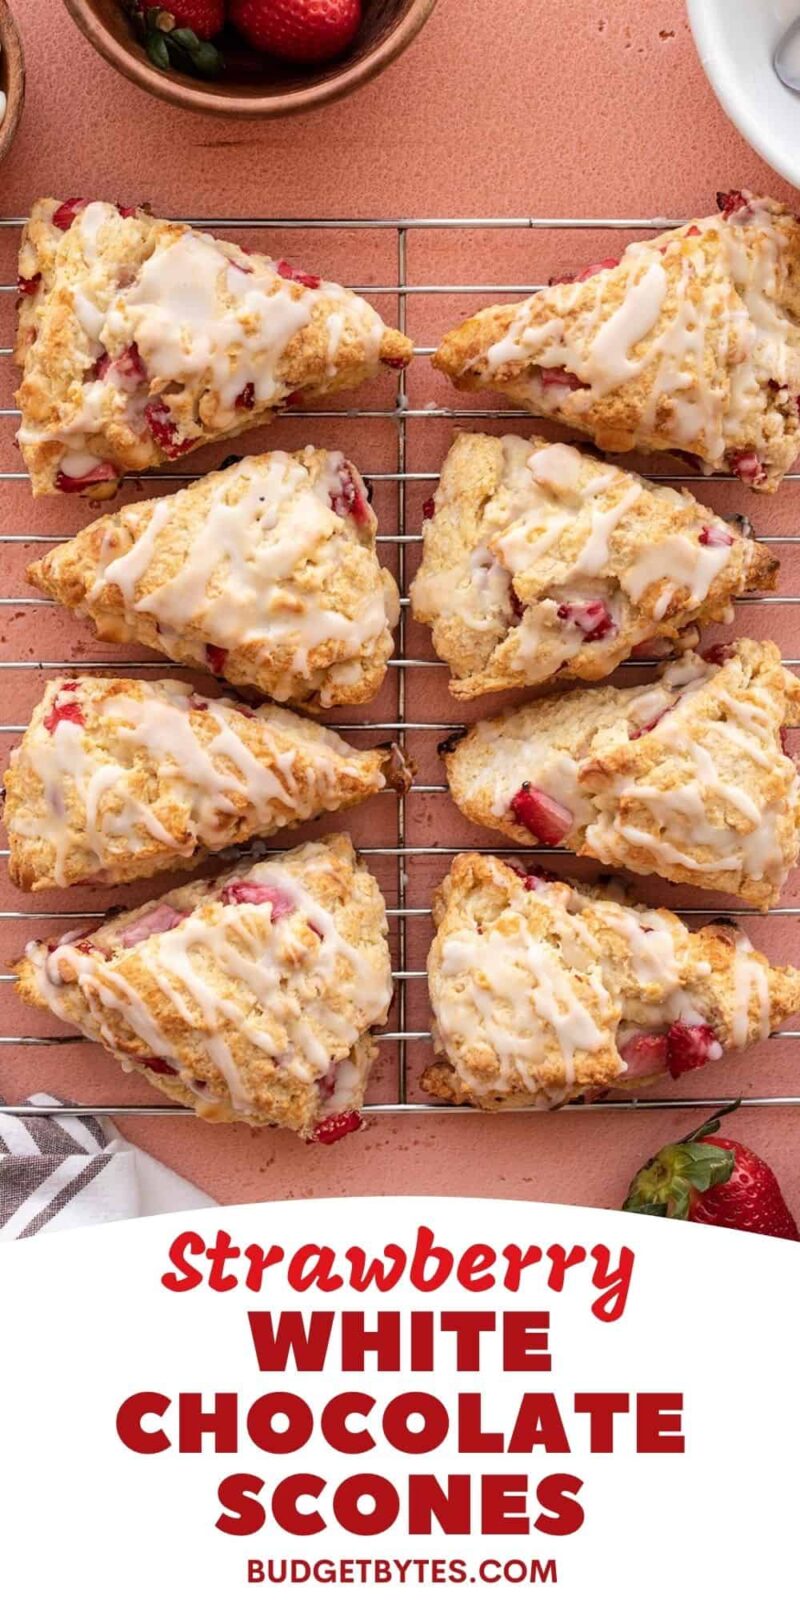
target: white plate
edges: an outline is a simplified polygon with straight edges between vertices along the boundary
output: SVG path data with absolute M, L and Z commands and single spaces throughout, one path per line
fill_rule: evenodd
M 780 82 L 772 67 L 772 56 L 779 39 L 791 21 L 800 15 L 800 0 L 687 0 L 688 14 L 701 62 L 721 105 L 747 141 L 774 169 L 796 186 L 800 186 L 800 93 L 791 92 Z

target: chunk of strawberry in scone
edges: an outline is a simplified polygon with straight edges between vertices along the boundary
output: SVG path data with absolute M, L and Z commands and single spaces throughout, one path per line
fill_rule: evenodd
M 162 902 L 153 907 L 123 930 L 118 942 L 125 948 L 132 948 L 149 937 L 170 931 L 184 921 L 190 914 L 190 910 L 179 910 L 166 903 Z
M 703 528 L 699 536 L 699 544 L 705 547 L 715 548 L 730 547 L 734 542 L 732 534 L 727 530 L 715 525 L 710 525 Z
M 85 717 L 82 709 L 77 699 L 63 697 L 74 695 L 78 685 L 76 681 L 68 681 L 63 683 L 54 698 L 52 706 L 43 719 L 43 724 L 48 733 L 53 734 L 60 723 L 67 722 L 80 726 L 85 726 Z
M 275 269 L 279 276 L 288 281 L 294 282 L 311 289 L 318 289 L 322 281 L 318 275 L 309 273 L 293 267 L 287 260 L 282 259 L 276 262 Z
M 53 214 L 52 221 L 54 226 L 61 231 L 69 231 L 77 215 L 91 203 L 89 199 L 78 197 L 71 197 L 60 204 Z
M 295 901 L 286 891 L 274 886 L 249 880 L 241 880 L 226 885 L 219 897 L 224 905 L 240 904 L 257 905 L 270 903 L 272 909 L 272 922 L 290 913 L 295 907 Z
M 672 1024 L 667 1035 L 667 1070 L 674 1079 L 703 1066 L 710 1060 L 717 1060 L 722 1054 L 722 1048 L 712 1029 L 706 1024 L 690 1025 L 679 1021 Z
M 526 782 L 513 797 L 510 803 L 515 820 L 543 844 L 549 846 L 556 846 L 562 843 L 569 833 L 574 820 L 572 812 L 552 797 Z
M 655 1076 L 665 1071 L 667 1066 L 668 1043 L 666 1034 L 641 1032 L 634 1035 L 620 1046 L 620 1053 L 626 1065 L 624 1074 L 628 1078 Z
M 727 192 L 721 191 L 716 194 L 717 205 L 723 216 L 724 220 L 729 220 L 732 216 L 749 208 L 749 199 L 743 192 L 735 189 Z
M 335 514 L 343 518 L 351 517 L 360 525 L 366 524 L 369 519 L 369 507 L 367 499 L 348 466 L 344 465 L 339 472 L 339 487 L 331 493 L 331 506 Z
M 155 442 L 169 459 L 175 459 L 191 448 L 192 441 L 188 439 L 181 439 L 178 425 L 172 416 L 168 406 L 161 398 L 154 398 L 144 408 L 144 414 L 147 425 Z
M 159 1075 L 172 1076 L 178 1076 L 176 1069 L 170 1065 L 160 1057 L 149 1057 L 141 1060 L 140 1065 L 144 1068 Z
M 743 450 L 732 452 L 728 458 L 728 463 L 732 472 L 750 487 L 758 487 L 766 481 L 767 471 L 756 452 Z
M 577 375 L 564 367 L 543 367 L 538 369 L 538 375 L 543 388 L 565 388 L 571 390 L 578 390 L 587 387 Z
M 333 1113 L 317 1125 L 307 1142 L 326 1145 L 330 1145 L 337 1142 L 348 1135 L 359 1130 L 364 1126 L 363 1119 L 359 1111 L 354 1110 Z
M 42 280 L 42 274 L 39 272 L 29 278 L 19 275 L 17 281 L 17 288 L 19 295 L 26 297 L 32 296 L 37 292 Z
M 100 462 L 80 475 L 71 475 L 60 469 L 56 474 L 55 485 L 58 492 L 80 494 L 106 486 L 116 485 L 119 479 L 119 471 L 111 462 Z
M 213 674 L 218 675 L 223 675 L 228 656 L 228 650 L 222 647 L 211 644 L 205 645 L 205 654 L 207 663 Z
M 584 602 L 563 603 L 558 606 L 557 614 L 560 620 L 564 621 L 580 630 L 587 644 L 600 640 L 616 630 L 614 619 L 608 607 L 604 601 L 597 599 Z

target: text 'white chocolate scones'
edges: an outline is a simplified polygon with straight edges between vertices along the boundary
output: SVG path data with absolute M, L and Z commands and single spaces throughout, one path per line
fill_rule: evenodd
M 391 785 L 403 788 L 407 770 L 398 747 L 357 751 L 336 733 L 282 708 L 266 705 L 255 710 L 240 702 L 203 697 L 181 681 L 91 677 L 51 681 L 8 765 L 4 817 L 10 848 L 9 875 L 24 890 L 40 890 L 80 883 L 120 883 L 192 863 L 206 854 L 351 805 Z
M 138 1069 L 158 1089 L 208 1120 L 280 1125 L 327 1144 L 358 1126 L 367 1074 L 378 1049 L 368 1030 L 386 1019 L 393 990 L 385 908 L 376 880 L 357 860 L 347 836 L 333 836 L 214 879 L 179 888 L 138 909 L 112 916 L 93 932 L 67 934 L 61 943 L 32 942 L 15 970 L 22 998 L 51 1012 L 109 1050 L 126 1070 Z
M 636 1079 L 636 1087 L 667 1072 L 675 1078 L 767 1036 L 800 1007 L 800 970 L 772 967 L 729 920 L 691 931 L 670 911 L 645 909 L 600 888 L 589 890 L 524 874 L 496 858 L 467 854 L 459 856 L 434 898 L 435 935 L 428 962 L 434 1045 L 440 1057 L 422 1076 L 423 1088 L 442 1099 L 491 1109 L 506 1106 L 553 1107 L 587 1093 L 591 1098 Z
M 67 493 L 109 494 L 126 472 L 142 472 L 213 440 L 228 438 L 269 420 L 288 399 L 312 397 L 351 387 L 374 375 L 381 365 L 404 368 L 412 356 L 411 341 L 384 323 L 367 301 L 333 282 L 183 225 L 153 218 L 144 211 L 93 200 L 37 201 L 23 235 L 19 261 L 20 311 L 16 358 L 24 373 L 17 397 L 22 419 L 18 437 L 35 494 Z
M 657 683 L 645 687 L 577 689 L 477 723 L 461 741 L 443 749 L 452 796 L 466 816 L 523 844 L 560 845 L 613 866 L 735 895 L 758 907 L 772 906 L 797 859 L 800 842 L 800 783 L 794 761 L 784 752 L 782 729 L 800 716 L 800 681 L 783 667 L 776 645 L 742 639 L 709 662 L 691 653 L 666 667 Z
M 445 337 L 432 362 L 461 389 L 496 389 L 536 415 L 552 417 L 590 435 L 602 448 L 616 453 L 637 449 L 677 451 L 708 471 L 729 469 L 754 488 L 774 491 L 800 451 L 800 222 L 788 207 L 738 191 L 718 197 L 721 213 L 629 245 L 618 262 L 601 262 L 520 302 L 483 309 Z
M 696 624 L 732 620 L 732 597 L 749 589 L 774 587 L 779 562 L 748 534 L 749 524 L 731 525 L 690 496 L 624 471 L 570 445 L 510 435 L 461 434 L 448 452 L 434 502 L 425 502 L 424 558 L 411 590 L 415 619 L 432 625 L 434 648 L 452 669 L 451 692 L 460 699 L 567 675 L 592 680 L 605 676 L 641 645 L 656 653 L 697 641 Z
M 376 694 L 384 678 L 399 608 L 396 581 L 378 564 L 375 541 L 377 525 L 360 474 L 340 453 L 309 448 L 292 454 L 279 451 L 245 458 L 167 497 L 130 506 L 100 519 L 29 567 L 28 578 L 46 594 L 92 620 L 102 640 L 136 641 L 176 661 L 202 667 L 234 684 L 251 686 L 275 699 L 321 706 L 362 703 Z

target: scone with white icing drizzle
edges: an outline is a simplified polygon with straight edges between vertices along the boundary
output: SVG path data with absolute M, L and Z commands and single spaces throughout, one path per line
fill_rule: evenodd
M 406 787 L 408 768 L 397 746 L 358 751 L 336 733 L 286 709 L 264 704 L 257 710 L 229 699 L 204 697 L 183 682 L 85 676 L 50 682 L 6 771 L 4 819 L 10 848 L 9 875 L 24 890 L 42 890 L 82 883 L 121 883 L 194 863 L 211 852 L 353 805 L 387 786 Z
M 359 1126 L 366 1079 L 378 1049 L 368 1030 L 386 1020 L 393 990 L 385 908 L 377 882 L 357 859 L 349 837 L 337 834 L 217 878 L 178 888 L 140 908 L 111 916 L 96 930 L 68 934 L 59 942 L 31 942 L 15 970 L 20 995 L 109 1049 L 126 1071 L 136 1069 L 165 1094 L 210 1120 L 279 1125 L 326 1144 Z
M 360 473 L 340 453 L 307 448 L 293 454 L 277 451 L 242 459 L 166 498 L 134 504 L 97 520 L 71 540 L 52 549 L 28 569 L 28 579 L 50 597 L 92 620 L 101 639 L 124 643 L 133 639 L 175 661 L 204 668 L 236 685 L 250 686 L 278 701 L 302 703 L 314 708 L 363 703 L 377 693 L 385 674 L 398 614 L 398 591 L 393 577 L 378 564 L 375 540 L 377 525 Z
M 779 563 L 749 535 L 749 523 L 729 524 L 689 495 L 624 471 L 570 445 L 540 439 L 465 433 L 457 436 L 444 463 L 435 499 L 425 504 L 423 561 L 410 591 L 416 620 L 432 625 L 434 648 L 452 669 L 451 692 L 461 699 L 565 676 L 593 680 L 606 676 L 639 646 L 663 655 L 697 639 L 697 625 L 732 620 L 732 598 L 748 589 L 773 589 Z
M 440 1099 L 492 1109 L 507 1106 L 553 1107 L 580 1096 L 640 1085 L 667 1073 L 675 1078 L 767 1036 L 800 1008 L 800 970 L 772 966 L 730 921 L 711 923 L 693 932 L 673 913 L 634 905 L 610 888 L 575 886 L 527 874 L 499 859 L 470 853 L 459 856 L 434 897 L 435 937 L 427 960 L 435 1047 L 438 1058 L 422 1075 L 423 1088 Z
M 17 397 L 22 419 L 18 438 L 35 494 L 85 493 L 97 498 L 113 493 L 124 473 L 145 471 L 210 441 L 229 438 L 270 420 L 289 399 L 308 399 L 357 385 L 384 366 L 405 367 L 413 350 L 406 336 L 386 326 L 369 302 L 338 284 L 182 224 L 152 218 L 145 210 L 96 201 L 43 199 L 35 204 L 23 235 L 19 261 L 20 309 L 16 358 L 24 373 Z
M 659 681 L 648 686 L 580 689 L 542 699 L 477 724 L 462 739 L 443 746 L 452 797 L 467 817 L 526 845 L 562 846 L 610 865 L 732 895 L 762 909 L 776 902 L 800 846 L 800 784 L 794 762 L 784 749 L 783 729 L 800 718 L 800 680 L 784 668 L 776 645 L 741 639 L 708 661 L 691 652 L 662 671 Z
M 571 279 L 557 281 L 522 302 L 484 308 L 446 336 L 432 361 L 459 389 L 495 389 L 536 415 L 550 417 L 590 435 L 601 448 L 617 453 L 638 449 L 680 452 L 706 471 L 730 470 L 755 489 L 774 491 L 800 450 L 800 223 L 789 207 L 737 191 L 717 197 L 721 212 L 628 246 L 619 261 L 598 262 Z

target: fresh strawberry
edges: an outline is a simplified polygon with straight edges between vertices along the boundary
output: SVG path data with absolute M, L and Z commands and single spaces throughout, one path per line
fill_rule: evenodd
M 774 1173 L 758 1155 L 741 1143 L 718 1136 L 719 1115 L 679 1142 L 665 1146 L 635 1175 L 622 1210 L 671 1217 L 800 1241 L 800 1232 L 787 1206 Z M 737 1108 L 737 1101 L 720 1115 Z
M 513 797 L 510 803 L 515 821 L 523 826 L 545 846 L 557 846 L 566 838 L 573 824 L 573 814 L 556 800 L 526 782 Z
M 254 49 L 302 64 L 311 64 L 326 61 L 342 54 L 352 43 L 361 21 L 362 11 L 361 0 L 229 0 L 229 19 Z
M 199 39 L 207 41 L 213 38 L 222 30 L 225 20 L 225 0 L 169 0 L 169 4 L 161 9 L 173 17 L 175 26 L 192 30 Z

